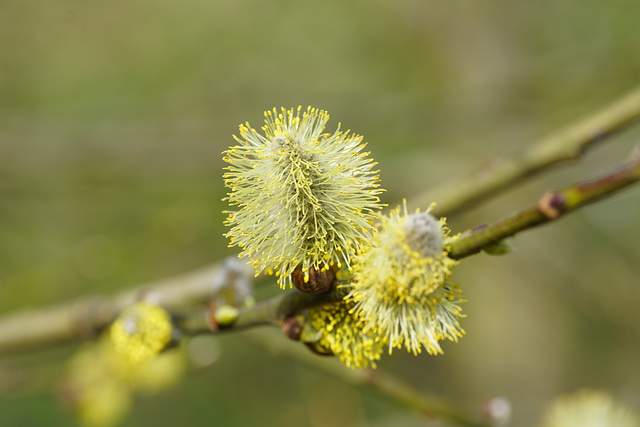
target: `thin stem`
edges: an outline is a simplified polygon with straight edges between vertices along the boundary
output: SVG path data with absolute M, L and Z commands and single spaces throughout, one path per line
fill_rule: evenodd
M 450 247 L 449 256 L 455 259 L 460 259 L 477 253 L 484 248 L 505 238 L 525 230 L 554 220 L 583 206 L 612 195 L 624 188 L 640 180 L 640 157 L 637 152 L 627 164 L 612 172 L 594 180 L 575 184 L 558 191 L 545 193 L 536 204 L 485 227 L 479 227 L 475 230 L 453 242 Z
M 211 317 L 211 311 L 204 311 L 192 312 L 177 316 L 175 322 L 182 332 L 193 335 L 213 331 L 218 332 L 228 330 L 236 331 L 242 329 L 265 325 L 280 325 L 284 319 L 310 307 L 342 300 L 347 293 L 344 288 L 334 287 L 331 291 L 323 294 L 315 295 L 305 293 L 295 290 L 281 294 L 275 297 L 257 304 L 251 307 L 240 309 L 237 320 L 231 325 L 223 326 L 215 325 Z
M 590 148 L 613 134 L 622 130 L 640 119 L 640 86 L 612 103 L 589 116 L 534 143 L 522 152 L 509 156 L 501 156 L 490 161 L 485 168 L 469 175 L 428 190 L 424 193 L 412 199 L 409 206 L 412 211 L 415 207 L 425 208 L 433 202 L 438 203 L 432 213 L 437 216 L 450 216 L 485 200 L 505 189 L 513 186 L 556 165 L 577 160 Z
M 475 417 L 439 397 L 426 394 L 410 386 L 401 380 L 385 372 L 366 369 L 356 370 L 347 368 L 341 364 L 334 358 L 319 357 L 302 346 L 289 342 L 281 337 L 272 337 L 267 334 L 252 332 L 244 335 L 253 342 L 272 354 L 301 362 L 355 386 L 369 388 L 407 408 L 425 416 L 437 418 L 450 421 L 462 426 L 475 427 L 489 427 L 489 423 L 481 421 L 479 417 Z

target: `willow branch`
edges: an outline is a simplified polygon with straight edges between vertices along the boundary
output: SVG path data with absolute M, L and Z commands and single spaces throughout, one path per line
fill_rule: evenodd
M 489 162 L 486 167 L 461 179 L 437 186 L 412 199 L 409 206 L 412 210 L 417 207 L 424 208 L 434 202 L 438 203 L 432 213 L 437 216 L 450 216 L 474 205 L 504 190 L 559 164 L 578 160 L 586 151 L 597 143 L 622 130 L 640 119 L 640 86 L 612 103 L 589 116 L 534 143 L 522 152 L 509 156 L 497 157 Z
M 159 302 L 169 309 L 206 301 L 211 295 L 211 282 L 220 269 L 220 262 L 183 275 L 139 286 L 110 297 L 90 297 L 48 308 L 29 310 L 4 315 L 0 320 L 0 353 L 20 350 L 93 336 L 114 320 L 118 312 L 138 299 L 142 293 L 152 290 L 158 295 Z M 439 204 L 433 212 L 436 216 L 459 211 L 511 185 L 559 163 L 578 159 L 584 151 L 598 141 L 624 128 L 640 118 L 640 87 L 591 116 L 538 142 L 520 154 L 492 162 L 488 168 L 452 184 L 438 187 L 410 201 L 412 206 L 425 206 L 436 200 Z M 281 317 L 281 313 L 272 313 L 262 317 Z M 255 310 L 274 310 L 259 305 Z M 465 236 L 455 247 L 463 242 L 470 236 Z M 485 239 L 490 237 L 483 229 Z M 479 235 L 474 234 L 473 239 L 480 239 Z

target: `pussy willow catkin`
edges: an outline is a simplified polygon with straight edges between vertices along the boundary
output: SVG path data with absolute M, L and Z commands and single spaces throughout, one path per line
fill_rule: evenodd
M 231 227 L 226 236 L 230 238 L 231 246 L 239 246 L 242 250 L 240 257 L 249 257 L 257 270 L 277 275 L 282 288 L 291 283 L 291 276 L 296 268 L 301 269 L 305 281 L 309 281 L 309 272 L 312 268 L 319 271 L 348 264 L 360 241 L 372 228 L 375 210 L 381 207 L 378 171 L 374 170 L 375 163 L 369 158 L 361 136 L 337 129 L 334 133 L 325 133 L 325 126 L 330 117 L 326 111 L 308 107 L 304 112 L 299 108 L 266 111 L 262 135 L 247 123 L 240 126 L 240 137 L 233 135 L 238 144 L 225 151 L 224 159 L 228 164 L 224 175 L 225 183 L 231 190 L 226 200 L 238 209 L 230 212 L 225 224 Z
M 419 212 L 409 215 L 405 210 L 395 209 L 387 216 L 380 216 L 380 226 L 362 246 L 353 261 L 353 279 L 347 300 L 355 304 L 352 311 L 360 320 L 363 326 L 363 333 L 378 335 L 379 339 L 388 343 L 389 349 L 404 347 L 414 354 L 420 353 L 423 347 L 431 354 L 443 353 L 439 341 L 445 339 L 455 341 L 464 334 L 458 320 L 462 317 L 460 303 L 464 302 L 457 285 L 452 283 L 449 277 L 456 262 L 447 256 L 444 245 L 449 232 L 443 219 L 437 220 L 427 212 Z

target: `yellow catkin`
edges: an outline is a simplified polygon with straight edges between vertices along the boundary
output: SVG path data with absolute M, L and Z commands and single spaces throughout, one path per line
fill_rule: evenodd
M 385 345 L 384 341 L 376 339 L 374 335 L 362 334 L 362 326 L 356 314 L 351 313 L 352 305 L 344 300 L 336 303 L 310 308 L 306 327 L 315 331 L 315 344 L 327 349 L 336 355 L 346 367 L 355 368 L 376 367 L 376 361 L 380 359 Z
M 233 135 L 238 144 L 225 151 L 223 160 L 228 163 L 224 176 L 225 184 L 231 190 L 226 199 L 237 211 L 230 211 L 226 223 L 231 228 L 227 234 L 232 246 L 239 246 L 242 250 L 240 257 L 249 257 L 257 270 L 276 275 L 282 288 L 291 283 L 291 274 L 299 265 L 307 278 L 310 267 L 320 270 L 334 264 L 338 266 L 347 265 L 359 242 L 372 228 L 375 210 L 381 207 L 378 171 L 374 170 L 376 164 L 368 156 L 361 136 L 339 129 L 332 133 L 324 132 L 329 116 L 326 111 L 310 107 L 304 111 L 299 107 L 295 109 L 272 110 L 265 112 L 265 123 L 260 134 L 247 123 L 239 126 L 240 136 Z
M 124 310 L 112 325 L 110 329 L 110 337 L 116 351 L 128 357 L 132 364 L 137 364 L 149 360 L 165 348 L 171 338 L 172 325 L 168 313 L 161 307 L 144 302 L 139 302 Z
M 455 341 L 465 333 L 458 322 L 462 316 L 460 305 L 463 301 L 459 288 L 448 279 L 457 262 L 448 257 L 445 248 L 449 239 L 444 220 L 436 220 L 427 212 L 408 214 L 405 209 L 402 213 L 400 207 L 392 211 L 389 216 L 380 216 L 380 226 L 363 245 L 354 259 L 352 273 L 354 278 L 347 299 L 354 304 L 353 312 L 360 317 L 365 333 L 377 334 L 388 342 L 389 349 L 405 347 L 410 353 L 419 354 L 424 347 L 429 354 L 443 353 L 439 341 L 446 339 Z

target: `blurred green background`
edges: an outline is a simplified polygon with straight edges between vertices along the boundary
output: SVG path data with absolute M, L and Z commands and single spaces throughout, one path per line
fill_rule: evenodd
M 210 0 L 154 1 L 5 0 L 0 3 L 0 313 L 51 304 L 94 293 L 107 293 L 196 268 L 235 253 L 225 240 L 221 152 L 232 143 L 239 123 L 247 121 L 258 128 L 266 108 L 313 105 L 331 112 L 330 130 L 339 123 L 364 137 L 381 170 L 386 202 L 393 204 L 427 187 L 475 170 L 494 155 L 518 151 L 536 139 L 600 107 L 640 83 L 640 4 L 637 0 L 447 1 L 386 0 L 305 2 L 301 1 Z M 505 395 L 513 404 L 515 426 L 535 426 L 542 408 L 556 395 L 582 387 L 607 388 L 627 404 L 640 409 L 640 286 L 640 190 L 635 188 L 551 225 L 516 237 L 517 252 L 507 257 L 476 256 L 463 262 L 456 274 L 469 301 L 464 307 L 466 336 L 457 344 L 445 344 L 445 355 L 412 357 L 400 352 L 379 364 L 414 385 L 476 411 L 490 396 Z M 138 403 L 124 425 L 339 426 L 425 425 L 400 406 L 305 367 L 275 357 L 247 343 L 239 334 L 220 337 L 221 359 L 209 369 L 188 376 L 178 388 Z M 73 345 L 12 358 L 10 362 L 36 367 L 22 386 L 0 385 L 0 426 L 73 426 L 74 414 L 57 403 L 51 372 L 63 364 Z M 555 170 L 449 221 L 455 232 L 491 221 L 531 202 L 543 192 L 600 174 L 623 159 L 640 138 L 639 125 L 590 153 L 582 163 Z

